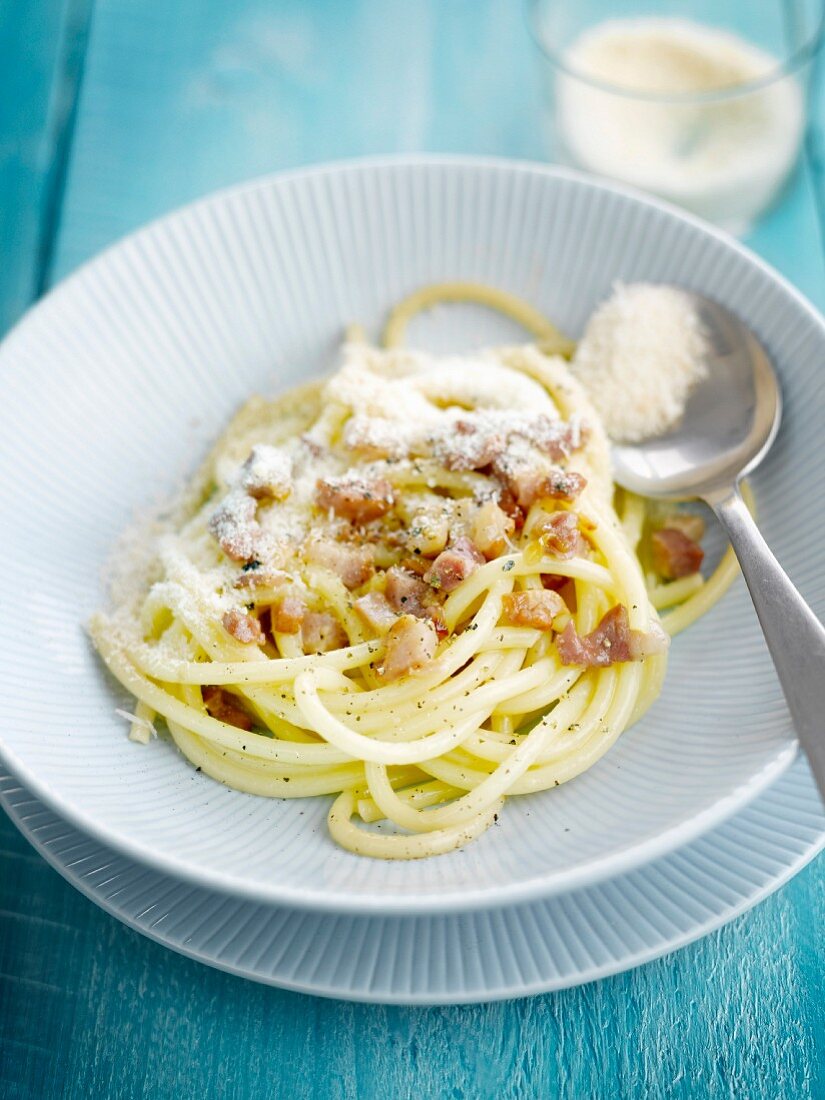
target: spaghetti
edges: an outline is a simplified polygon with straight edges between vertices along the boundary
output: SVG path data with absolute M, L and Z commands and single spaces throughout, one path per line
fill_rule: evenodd
M 337 374 L 271 401 L 254 398 L 236 415 L 162 531 L 147 540 L 141 560 L 132 559 L 113 595 L 113 609 L 90 623 L 93 641 L 114 676 L 138 700 L 133 734 L 146 741 L 160 715 L 181 752 L 208 775 L 244 792 L 287 798 L 336 795 L 327 819 L 332 838 L 351 852 L 382 858 L 416 858 L 448 852 L 479 836 L 497 818 L 507 797 L 554 788 L 592 766 L 657 697 L 665 674 L 667 641 L 655 607 L 670 608 L 662 623 L 670 634 L 689 624 L 717 600 L 734 576 L 728 556 L 707 583 L 698 574 L 662 583 L 638 551 L 653 521 L 645 501 L 621 492 L 614 509 L 608 441 L 587 397 L 564 363 L 574 346 L 525 303 L 485 287 L 454 284 L 426 289 L 397 306 L 389 318 L 383 351 L 352 339 Z M 409 318 L 436 301 L 473 300 L 502 310 L 527 327 L 539 344 L 438 361 L 401 347 Z

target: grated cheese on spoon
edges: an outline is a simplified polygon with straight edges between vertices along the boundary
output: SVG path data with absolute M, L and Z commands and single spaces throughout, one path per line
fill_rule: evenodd
M 690 392 L 707 374 L 705 359 L 706 339 L 689 295 L 669 286 L 639 283 L 616 285 L 612 294 L 591 316 L 571 364 L 572 370 L 587 391 L 612 441 L 623 443 L 634 443 L 660 435 L 676 424 L 682 416 Z

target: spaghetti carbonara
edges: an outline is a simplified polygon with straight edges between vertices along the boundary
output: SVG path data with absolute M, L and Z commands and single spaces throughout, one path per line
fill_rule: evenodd
M 416 296 L 395 311 L 380 350 L 351 333 L 336 374 L 270 401 L 255 397 L 237 413 L 169 521 L 157 531 L 107 611 L 90 624 L 94 642 L 113 675 L 138 699 L 132 736 L 145 738 L 159 715 L 182 753 L 206 774 L 244 792 L 286 798 L 335 795 L 327 820 L 334 840 L 354 853 L 385 858 L 415 858 L 449 852 L 478 836 L 495 821 L 507 797 L 554 788 L 590 767 L 657 697 L 665 671 L 669 633 L 691 622 L 733 576 L 728 558 L 708 583 L 699 575 L 698 517 L 655 518 L 638 498 L 613 492 L 608 441 L 590 402 L 564 360 L 572 346 L 527 306 L 492 291 L 450 287 Z M 400 347 L 409 315 L 438 298 L 478 297 L 517 316 L 538 337 L 535 344 L 438 359 Z M 656 608 L 675 606 L 662 628 Z

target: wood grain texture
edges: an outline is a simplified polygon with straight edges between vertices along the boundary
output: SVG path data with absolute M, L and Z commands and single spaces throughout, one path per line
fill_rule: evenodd
M 825 856 L 757 909 L 693 947 L 624 975 L 568 992 L 489 1006 L 421 1009 L 352 1006 L 266 989 L 180 958 L 120 925 L 65 884 L 1 818 L 0 823 L 0 1098 L 306 1097 L 311 1098 L 640 1097 L 820 1098 L 825 1095 L 825 984 L 822 916 L 825 911 Z M 57 169 L 50 82 L 67 44 L 27 38 L 31 13 L 67 18 L 59 0 L 13 0 L 5 0 L 0 55 L 17 81 L 32 78 L 15 103 L 0 100 L 3 140 L 16 133 L 38 155 L 0 173 L 5 216 L 18 238 L 0 221 L 0 240 L 10 258 L 0 286 L 0 317 L 11 318 L 37 283 L 35 251 L 50 253 L 58 276 L 147 218 L 212 189 L 259 173 L 316 161 L 369 153 L 423 150 L 540 157 L 530 47 L 516 0 L 235 0 L 96 0 L 66 178 L 59 181 L 53 238 L 44 243 L 41 195 Z M 754 232 L 750 243 L 820 305 L 825 304 L 825 275 L 816 219 L 823 169 L 810 155 L 781 203 Z

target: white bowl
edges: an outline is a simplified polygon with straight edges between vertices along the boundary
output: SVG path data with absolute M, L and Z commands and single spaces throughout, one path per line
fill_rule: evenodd
M 418 1004 L 470 1003 L 525 996 L 564 988 L 616 974 L 669 953 L 723 925 L 775 891 L 825 848 L 825 813 L 806 761 L 801 758 L 750 804 L 721 825 L 674 852 L 622 876 L 575 891 L 501 909 L 444 914 L 366 915 L 315 913 L 257 904 L 183 883 L 120 856 L 69 826 L 0 771 L 0 804 L 24 836 L 67 881 L 116 918 L 172 950 L 246 978 L 309 994 L 377 1003 Z
M 498 826 L 461 852 L 413 864 L 372 861 L 338 850 L 325 831 L 326 798 L 306 802 L 265 800 L 230 791 L 195 771 L 168 742 L 134 745 L 114 708 L 130 705 L 92 652 L 81 625 L 102 599 L 101 570 L 118 534 L 134 514 L 178 484 L 239 403 L 254 391 L 273 392 L 331 367 L 344 324 L 357 319 L 376 331 L 390 304 L 422 283 L 459 278 L 490 283 L 524 296 L 574 335 L 616 279 L 675 282 L 720 299 L 752 325 L 775 359 L 787 401 L 786 420 L 773 453 L 755 482 L 763 532 L 818 614 L 825 614 L 825 583 L 820 572 L 825 451 L 818 443 L 825 410 L 825 323 L 807 302 L 774 272 L 728 237 L 662 204 L 573 173 L 527 164 L 448 158 L 351 163 L 265 179 L 193 204 L 127 239 L 75 274 L 32 311 L 0 347 L 0 440 L 4 456 L 0 508 L 4 518 L 6 577 L 0 622 L 2 761 L 40 800 L 94 838 L 167 874 L 256 900 L 333 911 L 430 912 L 506 905 L 588 884 L 668 852 L 733 813 L 788 766 L 796 750 L 788 715 L 742 582 L 705 619 L 675 641 L 663 696 L 592 771 L 555 791 L 509 802 Z M 420 322 L 413 335 L 432 346 L 465 346 L 514 338 L 511 325 L 473 309 L 444 307 Z

